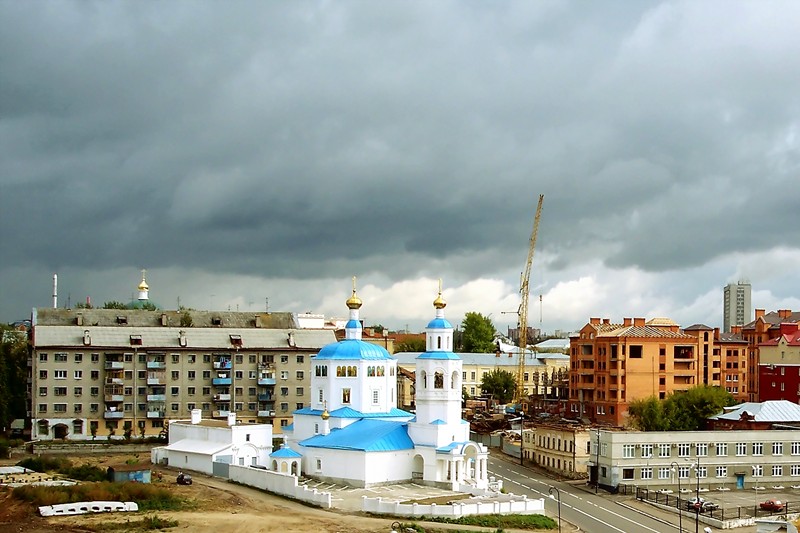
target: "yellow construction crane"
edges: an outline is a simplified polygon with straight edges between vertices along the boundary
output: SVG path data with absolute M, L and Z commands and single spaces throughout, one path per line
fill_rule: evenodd
M 517 373 L 517 386 L 514 401 L 522 409 L 522 403 L 525 398 L 524 376 L 525 372 L 525 357 L 527 349 L 527 324 L 530 278 L 533 259 L 538 230 L 543 203 L 544 195 L 540 195 L 530 238 L 528 254 L 524 272 L 522 273 L 520 287 L 521 301 L 518 312 L 519 359 Z

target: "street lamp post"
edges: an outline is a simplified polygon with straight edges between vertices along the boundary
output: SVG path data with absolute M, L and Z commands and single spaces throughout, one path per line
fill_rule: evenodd
M 595 482 L 595 494 L 598 494 L 599 481 L 600 475 L 600 467 L 599 463 L 600 449 L 600 430 L 601 429 L 597 428 L 597 436 L 596 451 L 595 456 L 596 454 L 595 467 L 596 471 Z
M 700 502 L 699 492 L 700 484 L 700 457 L 698 453 L 697 460 L 695 466 L 695 471 L 697 480 L 696 483 L 695 513 L 696 513 L 695 524 L 696 524 L 695 533 L 699 533 L 699 515 L 701 507 L 699 504 Z
M 678 495 L 677 499 L 676 504 L 678 510 L 679 518 L 679 532 L 681 533 L 683 532 L 682 525 L 682 509 L 680 508 L 681 498 L 680 500 L 681 490 L 681 479 L 680 475 L 679 466 L 677 462 L 673 461 L 671 464 L 672 468 L 672 471 L 676 473 L 677 478 L 678 482 Z
M 554 491 L 557 496 L 558 508 L 558 529 L 559 533 L 561 533 L 561 503 L 560 492 L 558 488 L 551 486 L 549 489 L 550 498 L 554 500 Z

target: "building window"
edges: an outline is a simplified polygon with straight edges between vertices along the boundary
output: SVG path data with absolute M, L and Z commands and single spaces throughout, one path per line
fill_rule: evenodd
M 280 362 L 283 364 L 288 364 L 288 355 L 281 355 L 280 358 Z
M 746 454 L 746 450 L 747 446 L 746 443 L 741 443 L 741 442 L 736 444 L 736 456 L 745 456 Z
M 53 392 L 54 390 L 54 396 L 66 396 L 67 394 L 67 387 L 54 387 Z
M 719 456 L 727 456 L 728 454 L 728 444 L 726 443 L 717 443 L 716 448 L 716 455 Z
M 47 404 L 39 404 L 38 409 L 39 413 L 46 413 L 47 411 Z
M 282 372 L 281 370 L 280 378 L 283 380 L 287 380 L 289 377 L 289 372 L 285 370 L 283 370 Z
M 91 356 L 91 361 L 92 363 L 96 363 L 99 362 L 99 353 L 92 353 Z
M 624 468 L 622 472 L 622 479 L 625 480 L 633 480 L 634 478 L 634 469 L 632 468 Z
M 172 370 L 171 375 L 173 381 L 178 381 L 180 378 L 180 372 L 178 371 L 173 371 Z
M 80 363 L 82 362 L 83 354 L 81 353 L 76 353 L 74 356 L 74 362 L 76 363 Z
M 74 388 L 73 392 L 74 396 L 78 397 L 82 396 L 82 387 L 74 387 Z
M 179 395 L 179 387 L 171 387 L 171 394 L 172 396 L 176 396 Z
M 755 477 L 759 477 L 763 476 L 763 466 L 761 465 L 752 465 L 752 475 Z
M 800 455 L 800 442 L 792 442 L 791 447 L 791 455 Z
M 211 372 L 208 370 L 204 370 L 202 375 L 204 380 L 207 380 L 211 378 Z
M 783 443 L 781 442 L 774 442 L 772 445 L 772 454 L 775 455 L 783 455 Z
M 678 469 L 678 475 L 679 479 L 688 479 L 689 477 L 690 471 L 690 467 L 688 466 L 679 466 Z
M 257 392 L 257 391 L 256 387 L 248 387 L 248 395 L 251 396 L 256 396 Z
M 643 458 L 652 458 L 653 456 L 653 445 L 651 444 L 642 444 L 641 447 L 641 453 Z
M 74 412 L 77 413 L 82 413 L 82 404 L 78 403 L 76 404 L 74 404 Z
M 280 390 L 281 396 L 288 396 L 288 387 L 281 387 Z
M 304 403 L 300 402 L 296 403 L 296 409 L 299 410 L 303 409 L 304 407 Z
M 57 362 L 66 362 L 68 361 L 68 357 L 67 353 L 55 353 L 54 356 L 54 361 Z
M 727 467 L 725 466 L 717 466 L 716 469 L 716 477 L 719 478 L 723 478 L 727 477 Z
M 46 380 L 48 375 L 48 374 L 47 370 L 40 370 L 39 373 L 39 379 L 42 380 Z
M 243 379 L 243 371 L 239 370 L 238 370 L 234 372 L 235 378 L 236 380 L 240 380 Z
M 299 396 L 303 396 L 303 387 L 296 387 L 296 395 Z
M 378 405 L 379 403 L 379 391 L 377 390 L 373 390 L 372 393 L 372 401 L 373 405 Z
M 349 404 L 351 400 L 351 389 L 349 388 L 346 388 L 342 389 L 342 403 L 347 404 Z
M 173 364 L 175 364 L 179 363 L 179 354 L 171 354 L 171 359 Z
M 796 465 L 791 465 L 791 476 L 800 476 L 800 465 L 794 464 Z
M 91 403 L 93 404 L 90 404 L 90 412 L 95 413 L 97 413 L 99 409 L 99 405 L 95 403 Z
M 288 403 L 281 403 L 280 405 L 282 413 L 283 412 L 287 412 L 289 408 L 288 407 Z
M 67 371 L 65 370 L 54 370 L 54 378 L 57 379 L 67 379 Z
M 99 378 L 99 371 L 95 370 L 92 370 L 90 375 L 92 380 L 98 380 Z
M 67 411 L 67 404 L 65 403 L 57 403 L 53 406 L 55 414 L 56 413 L 66 413 Z
M 187 372 L 187 376 L 188 380 L 195 380 L 196 375 L 196 371 L 195 371 L 192 370 Z
M 304 371 L 296 371 L 296 378 L 299 382 L 300 381 L 304 379 Z
M 645 468 L 641 468 L 641 479 L 644 480 L 648 480 L 652 479 L 653 475 L 653 471 L 652 467 L 643 467 Z
M 633 444 L 624 444 L 622 448 L 623 448 L 623 458 L 634 458 L 635 456 L 635 445 Z
M 249 380 L 250 379 L 256 379 L 257 377 L 257 372 L 254 370 L 250 370 L 248 373 Z
M 47 396 L 47 387 L 39 387 L 39 396 Z
M 708 456 L 708 444 L 706 443 L 697 443 L 696 446 L 696 455 L 699 457 L 704 457 Z
M 763 455 L 763 443 L 753 443 L 752 446 L 752 451 L 753 449 L 752 455 L 757 456 Z
M 671 468 L 669 467 L 659 467 L 658 474 L 658 478 L 661 480 L 670 479 L 671 475 Z
M 48 354 L 46 353 L 40 353 L 39 356 L 39 361 L 42 362 L 47 362 L 48 358 Z
M 781 465 L 773 465 L 772 468 L 772 476 L 776 476 L 775 477 L 784 475 L 783 474 L 783 466 Z
M 298 355 L 297 354 L 296 359 L 297 364 L 303 364 L 304 362 L 304 355 Z
M 179 411 L 179 403 L 171 403 L 171 411 L 175 412 Z
M 678 457 L 689 457 L 690 455 L 690 449 L 691 445 L 688 443 L 679 443 L 678 446 Z

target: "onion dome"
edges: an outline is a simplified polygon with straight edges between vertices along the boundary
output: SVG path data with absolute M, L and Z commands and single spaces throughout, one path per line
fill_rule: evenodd
M 347 307 L 352 310 L 358 310 L 362 305 L 362 300 L 357 296 L 356 289 L 356 280 L 355 276 L 351 279 L 353 280 L 353 284 L 352 295 L 346 302 Z

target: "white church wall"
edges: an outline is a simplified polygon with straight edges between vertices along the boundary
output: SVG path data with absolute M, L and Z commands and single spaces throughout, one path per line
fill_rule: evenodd
M 331 496 L 330 492 L 324 492 L 309 488 L 303 485 L 299 485 L 297 477 L 289 474 L 231 465 L 229 471 L 229 479 L 233 481 L 312 504 L 327 509 L 331 508 Z
M 395 482 L 407 481 L 411 479 L 412 463 L 412 456 L 415 450 L 404 450 L 402 451 L 377 453 L 373 452 L 366 455 L 365 471 L 367 484 L 381 484 Z
M 362 497 L 362 511 L 373 513 L 388 514 L 400 516 L 422 516 L 455 517 L 475 515 L 498 514 L 544 514 L 544 498 L 529 499 L 524 495 L 518 495 L 509 494 L 507 499 L 495 498 L 491 501 L 484 502 L 456 503 L 448 505 L 439 505 L 435 504 L 425 505 L 415 503 L 405 504 L 396 501 L 384 502 L 382 498 L 370 498 L 366 496 Z
M 169 450 L 168 461 L 169 466 L 183 470 L 189 470 L 204 473 L 209 475 L 213 474 L 213 459 L 212 455 L 184 452 Z

